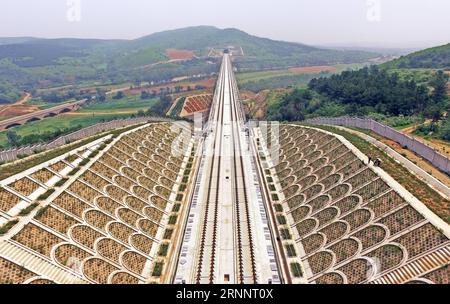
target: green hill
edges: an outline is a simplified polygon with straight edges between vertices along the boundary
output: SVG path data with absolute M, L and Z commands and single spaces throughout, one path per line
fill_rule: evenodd
M 90 82 L 114 83 L 134 81 L 152 81 L 156 82 L 177 77 L 217 72 L 218 58 L 206 58 L 210 48 L 225 48 L 231 45 L 243 49 L 245 56 L 236 58 L 235 63 L 239 70 L 256 70 L 302 66 L 365 62 L 378 54 L 360 51 L 341 51 L 317 48 L 297 43 L 279 41 L 253 36 L 236 29 L 220 29 L 208 26 L 199 26 L 157 33 L 134 40 L 64 39 L 17 38 L 0 38 L 0 103 L 13 102 L 22 90 L 33 90 L 38 88 L 60 86 Z M 163 63 L 168 60 L 165 50 L 171 48 L 193 51 L 197 57 L 186 62 Z
M 386 63 L 381 66 L 389 68 L 421 68 L 444 69 L 450 69 L 450 43 L 445 45 L 436 47 L 430 48 L 407 55 Z

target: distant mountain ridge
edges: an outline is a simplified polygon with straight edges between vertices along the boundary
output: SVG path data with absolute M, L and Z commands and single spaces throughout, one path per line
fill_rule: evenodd
M 235 66 L 241 70 L 257 70 L 283 68 L 297 66 L 328 65 L 343 63 L 361 63 L 378 56 L 376 53 L 360 51 L 323 49 L 299 43 L 287 42 L 257 37 L 236 29 L 221 29 L 210 26 L 198 26 L 156 33 L 133 40 L 113 40 L 68 38 L 48 39 L 28 37 L 8 38 L 0 38 L 0 103 L 15 101 L 23 90 L 32 90 L 37 88 L 75 84 L 81 81 L 99 81 L 108 83 L 169 80 L 173 78 L 192 75 L 206 75 L 217 71 L 218 67 L 217 59 L 207 57 L 211 48 L 223 49 L 231 45 L 243 49 L 245 56 L 235 58 Z M 176 62 L 170 61 L 166 49 L 188 50 L 194 52 L 195 57 L 186 61 Z
M 386 63 L 381 66 L 389 68 L 423 68 L 446 69 L 450 69 L 450 42 L 448 44 L 427 49 L 412 53 L 401 57 L 397 59 Z
M 109 53 L 119 56 L 151 49 L 164 56 L 164 51 L 170 48 L 190 50 L 195 52 L 199 56 L 206 55 L 209 48 L 216 47 L 225 47 L 229 45 L 236 45 L 243 48 L 247 56 L 266 59 L 283 58 L 287 59 L 297 58 L 300 65 L 316 64 L 334 63 L 366 60 L 378 54 L 371 52 L 346 50 L 342 51 L 323 49 L 299 43 L 279 41 L 266 38 L 256 37 L 234 28 L 222 29 L 210 26 L 198 26 L 156 33 L 133 40 L 113 40 L 68 38 L 48 39 L 27 37 L 9 38 L 0 38 L 0 58 L 11 58 L 15 55 L 1 50 L 5 48 L 12 49 L 16 46 L 26 44 L 29 48 L 29 57 L 33 57 L 32 47 L 38 45 L 45 45 L 60 48 L 70 49 L 88 54 L 102 49 L 109 48 Z M 153 60 L 162 59 L 149 57 L 149 64 Z M 297 57 L 304 54 L 303 61 Z

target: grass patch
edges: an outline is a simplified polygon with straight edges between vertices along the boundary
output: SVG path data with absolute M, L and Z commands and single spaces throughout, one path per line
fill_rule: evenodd
M 97 150 L 93 151 L 93 152 L 89 154 L 88 158 L 91 159 L 93 158 L 99 154 L 99 150 Z
M 161 244 L 159 248 L 158 255 L 161 256 L 166 256 L 168 251 L 169 245 L 170 244 Z
M 179 193 L 181 194 L 177 194 L 176 199 L 176 201 L 181 202 L 182 201 L 184 196 L 182 195 L 184 194 Z
M 15 225 L 20 221 L 16 219 L 14 220 L 12 220 L 6 223 L 0 227 L 0 235 L 4 235 L 5 234 Z
M 283 208 L 281 204 L 274 204 L 275 211 L 278 212 L 282 212 L 283 210 Z
M 77 167 L 75 168 L 68 173 L 69 176 L 73 176 L 74 175 L 78 172 L 79 172 L 81 168 L 79 167 Z
M 295 278 L 296 277 L 301 277 L 303 276 L 303 272 L 299 263 L 291 263 L 290 265 L 291 271 Z
M 181 208 L 181 204 L 175 204 L 173 207 L 172 212 L 179 212 Z
M 289 244 L 285 246 L 287 253 L 288 257 L 296 257 L 297 255 L 294 245 L 290 244 Z
M 85 158 L 87 159 L 83 159 L 79 164 L 79 166 L 84 166 L 88 164 L 90 160 L 89 158 Z
M 56 183 L 55 184 L 56 187 L 60 187 L 64 185 L 68 180 L 68 178 L 63 178 Z
M 55 192 L 55 189 L 51 188 L 49 189 L 43 194 L 38 197 L 37 200 L 40 201 L 46 200 L 47 198 Z
M 286 240 L 291 239 L 292 237 L 289 231 L 289 229 L 281 229 L 280 232 L 283 239 Z
M 163 239 L 166 240 L 172 239 L 171 238 L 173 233 L 173 229 L 166 229 L 164 233 Z
M 32 204 L 25 208 L 20 211 L 19 215 L 21 216 L 25 216 L 31 213 L 31 211 L 32 211 L 40 204 L 36 203 L 32 203 Z
M 173 215 L 169 217 L 169 219 L 168 224 L 171 225 L 175 225 L 177 221 L 178 216 L 177 215 Z
M 36 214 L 35 219 L 38 219 L 42 217 L 42 216 L 46 211 L 49 207 L 50 206 L 46 206 L 38 210 L 38 212 Z
M 152 276 L 158 277 L 161 276 L 163 268 L 163 262 L 156 262 L 153 269 Z
M 286 218 L 282 215 L 277 215 L 277 220 L 280 225 L 285 225 L 287 223 Z
M 70 116 L 64 115 L 48 118 L 39 121 L 27 123 L 21 126 L 16 127 L 12 129 L 18 135 L 22 138 L 33 135 L 39 140 L 42 140 L 42 137 L 47 138 L 45 134 L 51 133 L 55 133 L 62 130 L 70 130 L 70 132 L 94 125 L 99 123 L 116 119 L 127 118 L 131 115 L 117 114 L 106 114 L 104 115 Z M 0 134 L 0 145 L 9 149 L 10 145 L 6 135 L 6 131 L 2 131 Z
M 276 193 L 272 193 L 271 196 L 272 200 L 275 201 L 279 201 L 279 198 L 277 194 Z
M 100 113 L 121 114 L 125 112 L 130 113 L 137 113 L 140 109 L 145 111 L 152 107 L 160 98 L 146 99 L 141 99 L 139 94 L 135 94 L 131 95 L 128 95 L 118 101 L 109 96 L 105 102 L 95 102 L 90 105 L 79 110 L 78 112 L 83 113 L 93 113 L 95 114 Z

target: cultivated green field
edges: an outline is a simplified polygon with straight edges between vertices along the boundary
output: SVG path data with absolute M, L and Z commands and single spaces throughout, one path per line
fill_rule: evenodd
M 147 99 L 142 100 L 139 94 L 126 96 L 118 101 L 109 96 L 105 102 L 95 102 L 75 112 L 59 116 L 44 119 L 40 121 L 33 122 L 11 129 L 13 131 L 22 138 L 33 135 L 38 138 L 40 134 L 54 133 L 63 130 L 73 130 L 86 127 L 105 121 L 122 118 L 127 118 L 141 110 L 146 111 L 154 105 L 160 98 Z M 0 146 L 4 148 L 10 147 L 7 137 L 7 130 L 0 133 Z M 41 106 L 48 106 L 48 103 L 42 103 Z M 54 106 L 57 104 L 51 104 Z
M 58 106 L 63 104 L 68 103 L 75 102 L 75 100 L 68 100 L 63 102 L 57 103 L 52 103 L 43 101 L 39 99 L 34 99 L 34 98 L 25 103 L 27 104 L 25 105 L 31 105 L 36 106 L 40 109 L 38 110 L 43 110 Z
M 358 69 L 364 66 L 364 64 L 339 64 L 337 65 L 332 65 L 337 69 L 334 71 L 325 71 L 313 73 L 301 73 L 290 71 L 289 69 L 285 69 L 265 71 L 242 73 L 236 75 L 239 86 L 242 90 L 249 90 L 254 92 L 258 92 L 265 89 L 285 88 L 289 86 L 293 86 L 306 87 L 310 80 L 314 78 L 336 74 L 346 70 L 353 70 Z
M 84 107 L 77 112 L 82 113 L 134 113 L 140 110 L 146 111 L 155 104 L 158 100 L 158 98 L 148 99 L 141 100 L 139 93 L 138 95 L 129 95 L 119 100 L 116 100 L 109 96 L 105 102 L 96 102 L 88 106 Z
M 362 68 L 365 64 L 340 64 L 332 66 L 337 70 L 332 72 L 312 73 L 296 73 L 291 71 L 287 69 L 274 70 L 243 73 L 240 73 L 235 76 L 240 84 L 244 84 L 248 82 L 255 81 L 263 80 L 273 78 L 286 76 L 301 75 L 307 74 L 308 75 L 312 75 L 319 76 L 325 74 L 339 73 L 345 70 L 352 70 Z
M 18 135 L 22 137 L 29 135 L 37 135 L 42 134 L 48 132 L 54 132 L 59 130 L 78 127 L 83 128 L 97 123 L 114 119 L 123 118 L 129 117 L 129 115 L 123 114 L 109 114 L 107 115 L 79 116 L 65 116 L 65 115 L 49 118 L 39 121 L 28 123 L 24 125 L 11 129 Z M 9 145 L 6 135 L 7 131 L 2 131 L 0 134 L 0 146 L 5 148 L 10 146 Z

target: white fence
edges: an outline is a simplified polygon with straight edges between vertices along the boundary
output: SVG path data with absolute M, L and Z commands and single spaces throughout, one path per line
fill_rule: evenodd
M 339 117 L 337 118 L 321 117 L 308 120 L 306 122 L 311 124 L 328 125 L 335 125 L 353 127 L 370 130 L 384 137 L 392 140 L 398 143 L 402 146 L 414 152 L 430 162 L 436 167 L 450 175 L 450 159 L 422 142 L 414 138 L 399 132 L 391 127 L 382 124 L 371 119 L 364 119 L 353 117 Z
M 121 119 L 97 124 L 60 137 L 50 142 L 32 145 L 0 151 L 0 161 L 12 161 L 18 159 L 19 156 L 30 155 L 40 151 L 56 148 L 71 142 L 103 132 L 125 127 L 140 123 L 160 121 L 168 122 L 172 120 L 166 118 L 150 117 L 136 117 L 138 118 Z

